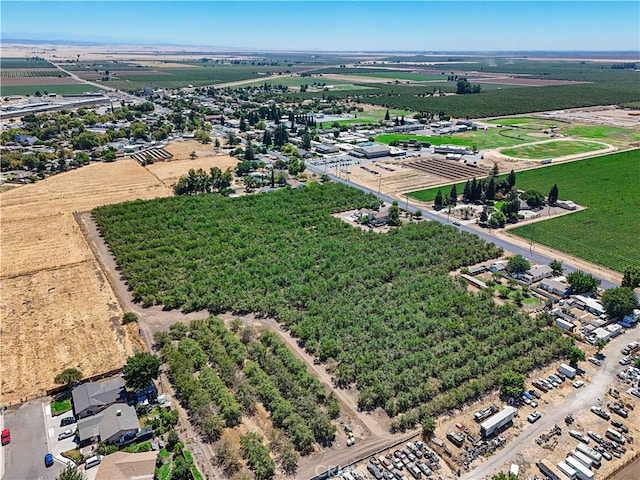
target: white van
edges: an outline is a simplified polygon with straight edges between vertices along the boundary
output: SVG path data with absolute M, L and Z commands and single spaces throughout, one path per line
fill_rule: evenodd
M 103 459 L 103 455 L 96 455 L 86 460 L 85 465 L 85 470 L 91 468 L 100 464 L 102 459 Z

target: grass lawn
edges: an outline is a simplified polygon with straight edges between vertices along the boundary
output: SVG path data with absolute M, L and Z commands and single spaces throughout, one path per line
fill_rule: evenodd
M 156 477 L 160 480 L 169 480 L 171 471 L 170 468 L 171 464 L 172 463 L 168 462 L 164 464 L 161 467 L 156 469 Z
M 559 199 L 569 199 L 581 205 L 588 206 L 586 210 L 510 230 L 514 234 L 577 256 L 620 272 L 629 265 L 640 266 L 640 224 L 638 217 L 640 206 L 640 149 L 543 168 L 517 173 L 517 188 L 537 189 L 546 194 L 555 182 L 559 186 Z
M 615 127 L 599 126 L 593 126 L 578 125 L 563 129 L 563 133 L 573 136 L 588 139 L 601 140 L 611 144 L 613 140 L 626 143 L 640 140 L 640 133 L 633 130 Z
M 501 151 L 502 154 L 518 158 L 529 159 L 542 159 L 554 157 L 561 157 L 589 152 L 608 148 L 604 145 L 599 143 L 584 141 L 562 140 L 556 140 L 537 144 L 505 149 Z
M 71 410 L 72 406 L 71 399 L 69 398 L 64 398 L 52 401 L 51 406 L 52 416 L 56 416 L 68 411 Z
M 59 95 L 68 94 L 77 94 L 87 92 L 99 92 L 104 90 L 92 85 L 84 84 L 64 84 L 60 85 L 42 84 L 44 85 L 14 86 L 2 86 L 0 89 L 0 96 L 21 95 L 35 95 L 35 92 L 38 91 L 44 94 L 44 90 L 50 93 L 55 93 Z M 43 83 L 47 80 L 43 78 Z
M 502 125 L 520 125 L 525 126 L 529 125 L 538 126 L 542 126 L 547 127 L 553 125 L 557 125 L 563 123 L 556 120 L 533 117 L 521 116 L 523 117 L 511 117 L 499 118 L 485 121 L 488 123 Z
M 450 136 L 438 136 L 434 137 L 405 134 L 382 134 L 375 139 L 382 143 L 389 143 L 395 140 L 402 141 L 407 141 L 413 139 L 417 141 L 425 141 L 435 145 L 440 145 L 445 144 L 454 145 L 477 146 L 480 150 L 484 149 L 506 147 L 539 140 L 539 138 L 533 137 L 529 137 L 524 131 L 507 128 L 508 129 L 490 128 L 485 131 L 480 130 L 464 132 Z

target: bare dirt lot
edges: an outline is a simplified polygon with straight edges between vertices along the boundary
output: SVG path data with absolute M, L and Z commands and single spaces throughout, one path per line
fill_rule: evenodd
M 170 195 L 170 190 L 133 160 L 125 159 L 114 163 L 99 163 L 5 192 L 0 196 L 2 223 L 0 238 L 2 242 L 1 258 L 2 298 L 0 305 L 0 318 L 2 322 L 2 349 L 0 353 L 1 403 L 15 403 L 29 396 L 38 395 L 55 386 L 53 379 L 63 368 L 78 367 L 87 377 L 121 366 L 128 355 L 143 347 L 134 328 L 125 329 L 119 323 L 122 311 L 98 263 L 91 253 L 73 216 L 73 211 L 87 211 L 99 205 L 137 199 L 145 199 Z
M 234 169 L 238 163 L 238 159 L 222 153 L 217 153 L 217 148 L 210 144 L 205 145 L 195 141 L 192 140 L 188 141 L 183 141 L 173 142 L 164 148 L 173 155 L 173 160 L 166 162 L 159 162 L 146 166 L 147 169 L 166 186 L 171 187 L 176 183 L 180 176 L 185 174 L 190 169 L 197 169 L 201 168 L 207 172 L 213 167 L 217 167 L 224 171 L 228 168 Z M 195 151 L 197 156 L 194 160 L 190 159 L 190 154 Z

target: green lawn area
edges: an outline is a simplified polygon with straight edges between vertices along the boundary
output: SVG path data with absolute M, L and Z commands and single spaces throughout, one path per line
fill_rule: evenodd
M 555 182 L 559 186 L 559 199 L 568 199 L 589 208 L 583 211 L 513 229 L 512 233 L 534 241 L 577 256 L 620 272 L 629 265 L 640 266 L 640 223 L 637 218 L 640 207 L 640 149 L 517 173 L 517 188 L 535 189 L 546 194 Z
M 508 128 L 504 129 L 498 128 L 489 128 L 485 131 L 483 130 L 469 131 L 460 133 L 450 136 L 439 136 L 435 137 L 421 136 L 406 134 L 383 134 L 376 137 L 376 141 L 383 143 L 389 143 L 395 140 L 402 141 L 407 141 L 413 139 L 417 141 L 425 141 L 435 145 L 449 144 L 454 145 L 477 146 L 480 150 L 484 149 L 506 147 L 539 140 L 539 138 L 527 136 L 526 131 Z
M 637 217 L 640 207 L 640 150 L 634 150 L 520 172 L 516 173 L 518 189 L 535 189 L 546 195 L 555 182 L 559 186 L 559 199 L 570 200 L 589 208 L 582 211 L 509 230 L 515 234 L 534 241 L 577 256 L 620 272 L 628 265 L 640 265 L 640 224 Z M 442 190 L 443 195 L 448 195 L 451 185 L 408 193 L 410 197 L 426 202 L 434 200 L 438 190 Z M 459 195 L 463 190 L 466 182 L 456 184 Z
M 529 125 L 538 126 L 542 126 L 547 127 L 553 125 L 558 125 L 563 123 L 556 120 L 533 117 L 522 116 L 520 117 L 511 117 L 499 118 L 485 121 L 488 123 L 502 125 L 520 125 L 525 126 Z
M 52 416 L 56 416 L 68 411 L 71 410 L 72 406 L 71 399 L 69 398 L 60 398 L 62 399 L 52 401 L 51 406 Z
M 506 149 L 500 151 L 505 155 L 526 159 L 542 159 L 556 157 L 561 157 L 599 150 L 607 148 L 605 145 L 599 143 L 584 141 L 562 140 L 558 140 Z
M 45 91 L 51 93 L 55 93 L 60 95 L 67 94 L 77 94 L 87 92 L 92 92 L 103 91 L 103 90 L 92 85 L 84 84 L 80 84 L 50 85 L 45 84 L 41 85 L 17 86 L 4 86 L 0 87 L 0 96 L 21 95 L 35 95 L 36 91 L 40 91 L 43 95 Z M 46 81 L 44 77 L 42 81 Z
M 626 143 L 640 140 L 640 132 L 628 129 L 604 126 L 591 126 L 578 125 L 563 129 L 563 133 L 570 135 L 587 139 L 602 140 L 608 143 L 612 143 L 612 140 L 614 140 Z

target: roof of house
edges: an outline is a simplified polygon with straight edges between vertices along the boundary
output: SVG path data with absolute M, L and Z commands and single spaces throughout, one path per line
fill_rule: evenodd
M 560 291 L 565 291 L 571 287 L 567 284 L 554 279 L 543 279 L 540 284 L 541 289 L 542 288 L 553 289 Z
M 100 433 L 100 424 L 102 420 L 102 412 L 99 414 L 81 419 L 77 422 L 78 435 L 80 442 L 93 438 L 97 438 Z
M 72 391 L 73 404 L 75 413 L 81 412 L 90 407 L 99 407 L 111 404 L 121 399 L 125 388 L 125 383 L 123 377 L 115 377 L 115 378 L 100 382 L 87 382 L 76 387 Z
M 153 451 L 137 453 L 116 452 L 103 458 L 96 473 L 95 480 L 139 480 L 152 479 L 154 474 L 156 458 L 158 453 Z
M 553 271 L 550 266 L 546 265 L 534 265 L 526 272 L 529 274 L 533 276 L 544 275 L 550 275 Z
M 105 440 L 124 430 L 137 430 L 141 427 L 134 407 L 124 404 L 114 404 L 107 408 L 102 414 L 102 420 L 100 423 L 100 439 Z

